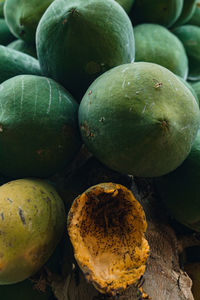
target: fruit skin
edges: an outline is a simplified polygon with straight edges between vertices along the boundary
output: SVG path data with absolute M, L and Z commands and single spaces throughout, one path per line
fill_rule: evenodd
M 196 6 L 196 2 L 198 1 L 194 0 L 184 0 L 183 8 L 180 16 L 176 22 L 173 26 L 173 27 L 180 26 L 188 22 L 192 17 L 195 11 Z
M 174 29 L 173 32 L 182 42 L 185 48 L 189 63 L 189 72 L 188 79 L 193 81 L 194 80 L 199 80 L 200 78 L 200 29 L 198 26 L 190 25 L 184 25 Z
M 7 23 L 12 33 L 18 38 L 30 43 L 35 44 L 35 33 L 40 19 L 47 8 L 54 0 L 34 0 L 30 1 L 24 0 L 6 0 L 4 7 L 4 15 Z
M 116 0 L 116 2 L 118 2 L 124 9 L 127 13 L 129 13 L 133 5 L 134 1 L 135 0 Z
M 0 18 L 4 18 L 3 8 L 4 6 L 5 1 L 4 0 L 0 0 Z
M 36 44 L 38 56 L 43 74 L 54 79 L 65 87 L 77 99 L 81 98 L 90 84 L 95 79 L 101 74 L 111 68 L 124 63 L 132 62 L 134 59 L 134 38 L 132 25 L 127 15 L 120 5 L 114 1 L 108 0 L 84 0 L 74 0 L 73 2 L 64 0 L 57 0 L 48 8 L 39 23 L 36 34 Z
M 200 115 L 199 108 L 194 97 L 191 93 L 172 72 L 158 65 L 144 62 L 140 62 L 132 64 L 128 64 L 117 67 L 105 73 L 95 81 L 89 88 L 82 100 L 79 109 L 79 124 L 82 138 L 91 153 L 95 156 L 103 163 L 112 169 L 122 173 L 130 174 L 141 177 L 151 177 L 160 176 L 169 172 L 178 167 L 190 152 L 191 146 L 198 130 L 200 119 Z
M 127 188 L 119 184 L 110 182 L 106 183 L 101 183 L 91 187 L 75 199 L 68 214 L 67 226 L 70 239 L 74 248 L 74 255 L 87 280 L 93 284 L 101 293 L 105 293 L 114 296 L 123 292 L 129 286 L 137 283 L 145 271 L 145 266 L 149 253 L 149 246 L 145 236 L 147 225 L 143 208 Z
M 14 40 L 15 38 L 11 32 L 10 31 L 5 21 L 5 20 L 0 18 L 0 45 L 6 45 Z
M 78 105 L 68 92 L 61 86 L 53 80 L 48 78 L 30 75 L 21 75 L 12 78 L 2 83 L 0 90 L 0 126 L 1 130 L 0 135 L 0 173 L 15 178 L 20 178 L 29 176 L 42 177 L 47 177 L 57 172 L 67 166 L 78 152 L 81 144 L 78 128 L 78 122 L 77 117 Z
M 27 43 L 22 40 L 18 40 L 20 39 L 16 40 L 6 46 L 13 49 L 24 53 L 34 57 L 37 58 L 37 55 L 35 46 L 27 44 Z
M 157 24 L 142 24 L 135 27 L 134 28 L 135 44 L 136 50 L 135 57 L 135 61 L 142 61 L 155 63 L 160 65 L 168 69 L 174 73 L 185 79 L 187 78 L 188 70 L 188 61 L 186 53 L 183 45 L 177 37 L 164 27 Z
M 191 85 L 196 94 L 198 98 L 200 104 L 200 81 L 192 83 L 191 84 Z
M 1 83 L 17 75 L 26 74 L 41 75 L 41 72 L 38 60 L 26 54 L 20 52 L 13 49 L 8 48 L 4 46 L 0 46 L 0 83 Z
M 56 246 L 60 240 L 64 231 L 65 221 L 65 215 L 64 204 L 54 188 L 50 184 L 43 180 L 35 179 L 19 179 L 21 180 L 12 181 L 0 187 L 0 225 L 1 229 L 0 244 L 0 284 L 10 284 L 22 281 L 29 277 L 38 271 L 49 258 L 52 254 Z
M 168 27 L 172 26 L 176 21 L 180 15 L 182 10 L 183 4 L 183 0 L 135 0 L 135 2 L 133 6 L 132 13 L 131 17 L 134 24 L 143 23 L 155 23 Z
M 166 206 L 170 214 L 178 221 L 188 227 L 199 232 L 200 232 L 200 212 L 199 191 L 200 169 L 200 132 L 199 130 L 197 136 L 194 142 L 190 153 L 186 160 L 182 164 L 182 165 L 173 172 L 165 176 L 156 179 L 156 187 L 161 199 Z
M 54 300 L 52 293 L 49 288 L 47 291 L 43 292 L 39 291 L 34 287 L 33 283 L 29 280 L 25 280 L 25 281 L 15 284 L 11 285 L 1 285 L 0 288 L 0 293 L 3 300 L 8 300 L 12 299 L 19 300 L 25 300 L 29 299 L 30 300 Z
M 199 26 L 200 26 L 200 1 L 198 1 L 200 0 L 196 1 L 196 6 L 195 11 L 192 17 L 189 21 L 188 24 Z
M 200 300 L 200 292 L 199 294 L 200 288 L 200 262 L 196 262 L 194 263 L 189 263 L 184 266 L 184 269 L 192 280 L 192 293 L 194 297 L 194 300 Z
M 182 78 L 178 76 L 177 76 L 180 81 L 190 90 L 196 100 L 196 101 L 199 106 L 200 96 L 200 95 L 198 96 L 195 90 L 192 85 Z

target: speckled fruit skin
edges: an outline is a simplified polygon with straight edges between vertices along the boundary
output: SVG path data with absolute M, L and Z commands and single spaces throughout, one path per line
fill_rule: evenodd
M 19 179 L 21 180 L 12 181 L 0 187 L 0 226 L 1 230 L 0 241 L 0 284 L 7 284 L 16 283 L 24 280 L 39 270 L 52 254 L 64 231 L 65 217 L 64 204 L 53 187 L 48 183 L 43 180 L 35 179 Z
M 200 29 L 198 26 L 190 25 L 184 25 L 174 29 L 173 32 L 182 42 L 185 48 L 188 57 L 189 65 L 189 74 L 188 76 L 189 80 L 200 80 Z
M 191 93 L 172 72 L 156 64 L 141 62 L 128 64 L 117 67 L 105 73 L 95 81 L 89 88 L 82 100 L 79 109 L 79 124 L 82 138 L 91 153 L 107 166 L 122 173 L 126 173 L 141 177 L 149 177 L 160 176 L 173 170 L 179 166 L 189 153 L 200 123 L 200 114 L 198 105 L 195 99 Z
M 157 24 L 142 24 L 134 27 L 135 45 L 136 50 L 135 57 L 135 61 L 143 61 L 155 63 L 165 67 L 177 75 L 185 79 L 187 78 L 188 72 L 188 61 L 186 53 L 182 43 L 177 37 L 164 27 Z
M 38 60 L 37 60 L 29 55 L 20 52 L 0 45 L 0 83 L 2 83 L 8 79 L 9 79 L 15 76 L 24 74 L 41 75 L 41 72 Z
M 182 165 L 173 172 L 165 176 L 156 179 L 156 188 L 161 199 L 165 204 L 170 214 L 178 221 L 188 227 L 199 232 L 200 232 L 200 211 L 199 192 L 200 170 L 200 132 L 199 130 L 193 145 L 190 153 L 186 160 L 182 164 Z
M 12 33 L 18 38 L 25 40 L 26 42 L 34 44 L 35 42 L 35 33 L 40 19 L 47 8 L 54 0 L 33 0 L 29 1 L 25 0 L 6 0 L 4 7 L 4 15 L 7 23 Z
M 13 49 L 24 53 L 34 57 L 37 58 L 37 55 L 35 46 L 28 44 L 24 41 L 19 39 L 17 40 L 16 40 L 6 46 Z
M 76 0 L 72 1 L 68 0 L 57 0 L 48 8 L 39 23 L 36 34 L 36 42 L 37 52 L 43 74 L 54 79 L 65 87 L 77 100 L 81 98 L 91 83 L 95 79 L 104 72 L 111 68 L 124 63 L 133 62 L 135 53 L 134 38 L 132 25 L 128 16 L 119 4 L 112 0 Z
M 157 23 L 166 27 L 169 27 L 173 25 L 180 15 L 183 7 L 183 0 L 135 0 L 135 1 L 132 12 L 132 17 L 131 17 L 134 24 L 143 23 Z
M 61 86 L 53 80 L 45 77 L 29 75 L 21 75 L 12 78 L 1 84 L 0 91 L 0 173 L 13 178 L 21 178 L 29 176 L 40 177 L 47 177 L 64 168 L 70 163 L 79 150 L 81 144 L 78 127 L 78 105 L 69 93 Z
M 184 0 L 183 8 L 180 16 L 176 22 L 173 26 L 173 27 L 180 26 L 188 22 L 192 17 L 195 11 L 196 6 L 196 2 L 198 1 L 194 0 Z
M 5 45 L 5 46 L 9 43 L 13 41 L 15 38 L 11 32 L 10 31 L 4 19 L 2 18 L 0 18 L 0 45 Z

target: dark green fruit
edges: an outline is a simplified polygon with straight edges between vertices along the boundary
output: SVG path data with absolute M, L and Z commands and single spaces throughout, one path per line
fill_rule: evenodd
M 4 82 L 4 81 L 17 75 L 26 74 L 41 75 L 41 73 L 39 63 L 36 59 L 26 54 L 20 52 L 13 49 L 10 49 L 4 46 L 0 46 L 0 83 Z
M 24 281 L 16 284 L 10 285 L 6 285 L 0 286 L 0 294 L 3 300 L 9 300 L 13 299 L 18 300 L 28 300 L 26 299 L 33 300 L 54 300 L 53 295 L 49 287 L 46 292 L 36 289 L 35 287 L 31 280 L 26 280 Z
M 189 153 L 200 123 L 200 115 L 199 108 L 194 97 L 188 89 L 180 81 L 174 74 L 165 68 L 155 64 L 142 62 L 128 64 L 117 67 L 105 73 L 95 81 L 89 88 L 80 104 L 79 113 L 79 123 L 82 137 L 90 152 L 94 154 L 100 161 L 112 169 L 123 173 L 130 174 L 141 177 L 149 177 L 160 176 L 173 170 L 179 166 Z
M 200 104 L 200 81 L 197 82 L 191 83 L 190 83 L 198 98 Z
M 195 11 L 192 17 L 189 21 L 188 24 L 199 26 L 200 26 L 200 1 L 198 1 L 200 0 L 196 1 L 196 6 Z
M 199 106 L 200 100 L 200 95 L 197 95 L 197 94 L 195 90 L 192 85 L 182 78 L 178 76 L 177 76 L 182 83 L 190 90 L 196 100 L 196 101 Z
M 189 63 L 189 74 L 188 76 L 189 80 L 200 80 L 200 27 L 192 25 L 183 25 L 185 26 L 181 26 L 174 29 L 173 32 L 182 42 L 185 48 L 188 57 Z
M 129 13 L 133 5 L 134 1 L 135 0 L 116 0 L 116 2 L 118 2 L 124 9 L 127 13 Z
M 180 16 L 174 25 L 173 25 L 174 27 L 182 25 L 188 22 L 192 17 L 195 11 L 196 5 L 196 0 L 184 0 L 183 8 Z
M 4 14 L 3 10 L 5 2 L 5 0 L 0 0 L 0 18 L 4 18 Z
M 135 0 L 135 1 L 132 12 L 132 19 L 134 24 L 143 23 L 157 23 L 166 27 L 169 27 L 173 25 L 179 17 L 181 13 L 183 5 L 183 0 Z
M 35 46 L 31 45 L 26 43 L 25 41 L 21 40 L 18 39 L 7 45 L 8 47 L 13 49 L 24 53 L 34 57 L 37 58 L 37 55 Z
M 13 41 L 15 38 L 11 32 L 10 31 L 7 25 L 5 20 L 4 19 L 0 19 L 0 45 L 6 45 Z
M 53 80 L 49 78 L 30 75 L 20 75 L 12 78 L 1 84 L 0 91 L 0 173 L 16 178 L 29 176 L 42 177 L 46 177 L 51 175 L 63 168 L 70 163 L 79 150 L 81 143 L 78 130 L 77 117 L 77 112 L 78 106 L 69 93 L 61 86 Z
M 170 213 L 176 220 L 190 228 L 199 232 L 200 232 L 200 209 L 199 192 L 200 170 L 200 130 L 197 136 L 192 147 L 191 151 L 189 155 L 182 165 L 173 172 L 156 180 L 156 186 L 161 199 L 164 202 Z
M 33 0 L 29 1 L 25 0 L 6 0 L 4 8 L 4 13 L 6 21 L 12 33 L 18 38 L 26 41 L 26 42 L 34 44 L 35 42 L 35 35 L 36 29 L 41 18 L 43 14 L 47 8 L 54 0 Z
M 157 24 L 142 24 L 135 27 L 134 26 L 135 44 L 136 51 L 135 56 L 135 61 L 142 61 L 155 63 L 165 67 L 174 73 L 186 79 L 188 72 L 188 61 L 186 53 L 184 48 L 182 44 L 179 39 L 166 28 Z
M 71 1 L 61 0 L 57 0 L 47 9 L 41 20 L 37 29 L 36 38 L 36 44 L 38 56 L 43 74 L 56 80 L 69 90 L 77 99 L 83 96 L 84 93 L 93 80 L 101 74 L 115 66 L 134 61 L 134 40 L 133 29 L 130 20 L 125 12 L 118 3 L 112 0 L 77 0 Z

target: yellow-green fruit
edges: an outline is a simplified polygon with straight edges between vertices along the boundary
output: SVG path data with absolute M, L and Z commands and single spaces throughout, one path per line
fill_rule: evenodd
M 0 284 L 9 284 L 19 282 L 29 277 L 39 270 L 42 266 L 49 258 L 53 252 L 63 233 L 65 221 L 64 205 L 61 199 L 55 190 L 50 184 L 43 180 L 35 179 L 19 179 L 21 180 L 12 181 L 0 187 Z

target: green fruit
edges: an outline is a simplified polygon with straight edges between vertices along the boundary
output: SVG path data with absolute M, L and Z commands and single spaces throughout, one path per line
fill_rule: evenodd
M 130 20 L 125 12 L 118 3 L 112 0 L 77 0 L 71 1 L 61 0 L 57 0 L 49 7 L 43 16 L 38 26 L 36 34 L 36 44 L 38 56 L 43 74 L 56 80 L 69 90 L 77 99 L 83 96 L 84 93 L 93 80 L 101 74 L 115 66 L 134 61 L 134 40 L 133 29 Z
M 118 2 L 124 9 L 127 13 L 129 13 L 133 5 L 134 1 L 135 0 L 116 0 L 116 2 Z
M 156 185 L 157 189 L 162 201 L 164 202 L 170 213 L 176 220 L 190 228 L 199 232 L 200 232 L 200 211 L 199 192 L 200 170 L 200 130 L 197 136 L 192 147 L 191 151 L 189 155 L 182 165 L 173 172 L 167 175 L 156 180 Z
M 169 27 L 173 25 L 179 17 L 181 13 L 183 5 L 183 0 L 135 0 L 135 1 L 132 12 L 132 16 L 133 22 L 134 24 L 143 23 L 157 23 L 166 27 Z
M 24 280 L 38 271 L 51 256 L 61 238 L 64 231 L 65 221 L 65 216 L 64 205 L 54 188 L 43 180 L 35 179 L 23 179 L 12 181 L 0 187 L 0 226 L 1 230 L 0 241 L 0 284 L 7 284 L 16 283 Z
M 7 25 L 5 20 L 4 19 L 0 19 L 0 45 L 6 45 L 13 41 L 15 38 L 10 31 Z
M 78 130 L 77 117 L 77 112 L 78 106 L 69 93 L 61 86 L 53 80 L 49 78 L 30 75 L 22 75 L 11 78 L 0 85 L 0 173 L 11 177 L 18 178 L 27 176 L 46 177 L 51 175 L 63 168 L 70 163 L 79 150 L 81 144 Z
M 28 44 L 22 40 L 18 40 L 20 39 L 16 40 L 6 46 L 13 49 L 24 53 L 34 57 L 37 58 L 37 55 L 35 46 Z
M 166 28 L 157 24 L 142 24 L 135 27 L 134 26 L 135 43 L 135 47 L 136 51 L 135 56 L 135 61 L 142 61 L 155 63 L 167 68 L 174 73 L 186 79 L 188 72 L 188 60 L 183 46 L 179 39 Z
M 0 0 L 0 18 L 4 18 L 4 14 L 3 10 L 5 2 L 5 0 Z
M 183 8 L 180 16 L 176 22 L 173 26 L 176 27 L 174 26 L 179 26 L 184 24 L 188 22 L 192 17 L 195 11 L 196 5 L 196 0 L 184 0 Z
M 200 104 L 200 81 L 192 83 L 191 84 L 192 88 L 195 92 L 198 98 Z
M 13 49 L 10 49 L 4 46 L 0 46 L 0 83 L 4 82 L 4 81 L 17 75 L 26 74 L 41 75 L 41 73 L 39 63 L 36 59 L 26 54 L 20 52 Z
M 182 83 L 188 88 L 196 100 L 196 101 L 199 106 L 200 101 L 200 97 L 199 97 L 200 95 L 198 96 L 195 90 L 192 85 L 182 78 L 178 76 L 177 76 Z
M 196 1 L 196 6 L 195 11 L 192 17 L 189 21 L 188 24 L 199 26 L 200 26 L 200 1 L 198 1 L 200 0 Z
M 10 285 L 1 285 L 0 288 L 0 294 L 3 300 L 9 300 L 13 299 L 18 300 L 52 300 L 54 299 L 52 293 L 49 288 L 45 292 L 37 290 L 34 285 L 30 280 L 26 280 L 24 281 L 16 284 Z
M 123 173 L 130 174 L 141 177 L 153 177 L 168 173 L 179 166 L 189 153 L 200 123 L 200 115 L 199 108 L 194 97 L 191 93 L 172 72 L 158 65 L 150 63 L 140 62 L 138 63 L 128 64 L 117 67 L 105 73 L 95 81 L 89 88 L 82 100 L 79 110 L 79 124 L 83 140 L 91 153 L 92 153 L 103 163 L 112 169 Z
M 188 57 L 189 63 L 189 74 L 188 76 L 189 80 L 200 80 L 200 29 L 198 26 L 190 25 L 183 25 L 185 26 L 181 26 L 174 29 L 173 32 L 182 42 L 185 48 Z
M 184 269 L 192 280 L 192 293 L 194 297 L 194 300 L 200 300 L 200 262 L 197 262 L 193 263 L 189 263 L 184 266 Z
M 25 41 L 29 43 L 35 43 L 35 35 L 36 29 L 41 18 L 43 14 L 47 8 L 54 0 L 33 0 L 29 1 L 25 0 L 6 0 L 4 8 L 4 13 L 6 21 L 11 31 L 16 37 Z

